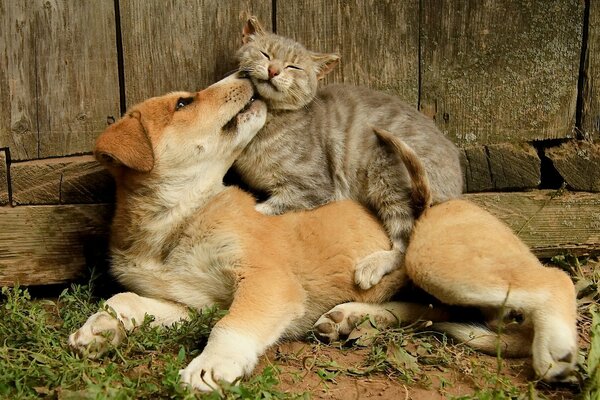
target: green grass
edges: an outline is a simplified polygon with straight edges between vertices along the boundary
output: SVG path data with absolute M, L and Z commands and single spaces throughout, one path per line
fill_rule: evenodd
M 214 309 L 194 314 L 189 322 L 184 322 L 170 328 L 149 327 L 150 318 L 130 334 L 124 343 L 111 351 L 108 355 L 97 361 L 81 358 L 71 352 L 67 345 L 67 336 L 82 325 L 88 317 L 99 309 L 102 303 L 94 299 L 88 286 L 75 285 L 61 294 L 57 301 L 41 300 L 32 301 L 27 290 L 3 288 L 0 306 L 0 399 L 30 399 L 43 397 L 66 399 L 90 399 L 171 398 L 175 399 L 220 398 L 217 393 L 203 395 L 192 393 L 180 385 L 178 371 L 183 368 L 198 354 L 213 324 L 223 314 Z M 269 399 L 288 398 L 293 396 L 279 391 L 275 387 L 278 383 L 278 369 L 274 366 L 267 366 L 261 373 L 237 386 L 224 387 L 225 397 L 231 399 Z
M 20 288 L 3 288 L 0 302 L 0 399 L 54 398 L 59 399 L 167 399 L 221 398 L 218 393 L 206 394 L 192 393 L 180 384 L 178 372 L 199 354 L 214 323 L 224 314 L 216 308 L 193 314 L 191 320 L 169 328 L 151 327 L 148 319 L 131 333 L 123 343 L 98 360 L 91 360 L 77 356 L 67 347 L 67 338 L 102 306 L 102 301 L 94 297 L 91 285 L 74 285 L 53 300 L 32 299 L 27 290 Z M 252 377 L 224 388 L 224 397 L 231 399 L 259 399 L 308 398 L 311 394 L 300 391 L 299 386 L 308 374 L 321 383 L 317 391 L 327 391 L 345 379 L 361 380 L 373 376 L 384 377 L 393 385 L 425 388 L 445 394 L 447 398 L 488 400 L 552 398 L 553 390 L 542 383 L 522 381 L 515 383 L 501 354 L 495 359 L 480 355 L 464 345 L 450 344 L 443 335 L 432 335 L 424 322 L 405 327 L 380 331 L 372 319 L 365 319 L 346 344 L 327 346 L 310 339 L 306 346 L 313 362 L 303 361 L 294 369 L 289 366 L 306 356 L 290 353 L 283 354 L 269 361 Z M 570 272 L 577 288 L 581 331 L 586 333 L 579 363 L 580 386 L 569 389 L 565 398 L 576 397 L 581 400 L 600 400 L 600 312 L 597 305 L 600 298 L 600 268 L 593 268 L 575 257 L 557 257 L 552 262 Z M 453 397 L 449 393 L 456 383 L 451 377 L 453 371 L 456 375 L 473 377 L 471 394 Z M 358 362 L 348 366 L 339 355 L 360 350 L 365 356 Z M 284 372 L 293 379 L 287 386 L 279 384 Z

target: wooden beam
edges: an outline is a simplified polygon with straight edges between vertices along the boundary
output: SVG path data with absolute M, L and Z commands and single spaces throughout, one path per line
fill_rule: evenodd
M 157 1 L 130 0 L 119 2 L 123 43 L 127 107 L 131 106 L 149 97 L 160 95 L 173 90 L 198 90 L 224 77 L 226 73 L 236 69 L 235 53 L 241 45 L 242 16 L 246 14 L 257 16 L 267 29 L 271 29 L 271 1 L 255 0 L 166 0 Z
M 87 268 L 104 263 L 107 258 L 106 245 L 112 206 L 108 205 L 62 205 L 58 206 L 36 206 L 0 207 L 0 285 L 12 285 L 17 282 L 24 285 L 36 285 L 67 282 L 84 274 Z M 546 191 L 521 193 L 498 193 L 470 194 L 465 197 L 480 205 L 507 223 L 532 249 L 537 256 L 545 258 L 568 252 L 576 255 L 591 254 L 600 254 L 600 194 Z
M 586 55 L 583 76 L 584 82 L 583 93 L 582 116 L 582 126 L 583 134 L 586 139 L 600 140 L 600 40 L 600 2 L 591 0 L 589 3 L 589 16 L 587 49 L 584 49 Z
M 94 160 L 93 156 L 78 156 L 16 163 L 11 163 L 11 177 L 13 193 L 12 200 L 14 205 L 68 204 L 91 203 L 102 203 L 114 201 L 114 183 L 109 173 Z
M 467 194 L 466 198 L 478 204 L 507 223 L 532 250 L 538 257 L 546 258 L 563 253 L 571 253 L 577 255 L 600 253 L 600 195 L 592 193 L 564 192 L 541 190 L 537 191 L 518 193 L 501 193 Z
M 461 160 L 464 172 L 465 192 L 476 192 L 513 189 L 528 189 L 537 188 L 541 181 L 541 161 L 534 147 L 526 143 L 516 144 L 502 143 L 484 146 L 468 146 L 463 149 Z
M 112 210 L 111 205 L 70 205 L 61 206 L 0 207 L 0 286 L 18 284 L 25 285 L 35 285 L 64 283 L 82 276 L 88 267 L 105 267 L 107 256 L 107 244 L 108 228 Z
M 341 56 L 340 64 L 332 72 L 324 83 L 338 82 L 364 85 L 397 95 L 408 103 L 416 107 L 418 103 L 419 85 L 419 0 L 389 1 L 340 0 L 295 0 L 277 2 L 277 33 L 297 40 L 313 51 L 326 52 L 339 52 Z
M 519 2 L 508 0 L 484 1 L 440 1 L 422 1 L 421 38 L 421 109 L 434 117 L 439 127 L 457 143 L 467 145 L 573 137 L 582 36 L 584 2 L 576 0 L 535 1 Z
M 545 150 L 545 154 L 552 162 L 554 166 L 570 188 L 577 190 L 595 192 L 600 192 L 600 144 L 587 142 L 568 142 L 556 147 L 549 148 Z
M 5 150 L 0 150 L 0 205 L 4 205 L 8 204 L 9 200 L 8 175 L 8 168 L 6 152 Z

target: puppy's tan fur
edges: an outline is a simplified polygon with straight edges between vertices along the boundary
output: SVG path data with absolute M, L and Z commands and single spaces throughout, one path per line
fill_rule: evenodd
M 577 355 L 576 300 L 573 283 L 563 271 L 542 266 L 539 261 L 508 227 L 486 211 L 466 200 L 451 200 L 429 208 L 431 197 L 425 171 L 415 153 L 405 144 L 390 133 L 376 129 L 375 133 L 384 143 L 392 148 L 405 163 L 413 181 L 413 203 L 425 210 L 418 220 L 412 233 L 405 259 L 406 272 L 413 282 L 446 305 L 480 307 L 489 318 L 487 327 L 439 321 L 433 326 L 483 351 L 494 354 L 499 343 L 504 354 L 514 356 L 533 355 L 533 367 L 538 376 L 548 381 L 567 380 L 574 369 Z M 318 332 L 331 339 L 352 329 L 351 320 L 358 320 L 366 314 L 371 314 L 384 325 L 396 324 L 398 320 L 407 321 L 406 311 L 411 305 L 399 303 L 390 303 L 383 305 L 365 305 L 351 303 L 338 306 L 319 320 L 316 325 Z M 523 314 L 524 321 L 503 327 L 504 333 L 498 337 L 495 330 L 503 323 L 499 320 L 513 313 Z M 336 322 L 327 316 L 335 312 Z
M 256 211 L 254 198 L 239 189 L 223 186 L 222 179 L 238 154 L 264 124 L 266 113 L 265 105 L 255 101 L 247 112 L 236 115 L 252 98 L 251 82 L 231 77 L 197 93 L 176 93 L 148 100 L 134 108 L 99 137 L 95 150 L 96 157 L 108 167 L 117 181 L 117 203 L 111 238 L 112 268 L 113 275 L 134 293 L 122 293 L 106 301 L 117 319 L 104 310 L 94 315 L 68 340 L 71 346 L 95 358 L 107 348 L 106 331 L 115 345 L 148 314 L 156 316 L 155 324 L 168 324 L 187 317 L 185 305 L 198 309 L 215 304 L 229 309 L 229 313 L 216 324 L 202 353 L 181 372 L 182 381 L 202 390 L 211 390 L 219 379 L 232 381 L 251 371 L 265 349 L 280 339 L 304 336 L 320 315 L 335 305 L 346 301 L 385 302 L 403 282 L 402 272 L 395 272 L 385 277 L 378 286 L 363 291 L 353 283 L 355 261 L 373 252 L 391 248 L 387 235 L 375 218 L 358 204 L 350 201 L 337 202 L 313 211 L 266 217 Z M 191 103 L 176 111 L 179 99 L 192 99 Z

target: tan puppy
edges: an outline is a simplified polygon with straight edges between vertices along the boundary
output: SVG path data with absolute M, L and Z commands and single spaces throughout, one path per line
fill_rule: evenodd
M 567 274 L 557 269 L 543 267 L 538 260 L 507 226 L 489 213 L 470 202 L 463 200 L 453 200 L 428 208 L 431 202 L 427 178 L 422 165 L 414 152 L 393 135 L 381 130 L 375 130 L 377 136 L 402 158 L 413 180 L 413 203 L 426 209 L 415 225 L 407 250 L 405 264 L 407 274 L 414 283 L 447 305 L 480 307 L 490 318 L 487 327 L 448 322 L 434 323 L 433 327 L 446 332 L 473 347 L 492 354 L 496 352 L 499 338 L 503 354 L 511 356 L 533 355 L 533 366 L 537 375 L 547 381 L 571 380 L 577 357 L 576 298 L 574 286 Z M 368 314 L 376 318 L 383 326 L 408 321 L 405 314 L 410 304 L 390 303 L 379 305 L 350 303 L 337 306 L 315 324 L 318 335 L 331 339 L 347 334 L 354 328 L 353 322 L 358 321 Z M 521 323 L 504 326 L 504 333 L 498 337 L 496 329 L 502 319 L 518 313 L 524 319 Z
M 336 202 L 313 211 L 266 217 L 255 210 L 255 200 L 237 188 L 223 186 L 222 179 L 236 158 L 265 122 L 266 108 L 262 101 L 254 101 L 251 81 L 230 77 L 198 93 L 175 93 L 148 100 L 136 106 L 98 138 L 94 154 L 114 175 L 117 186 L 117 202 L 111 237 L 112 271 L 115 277 L 133 292 L 117 294 L 105 302 L 111 310 L 97 312 L 69 338 L 69 345 L 95 358 L 108 348 L 107 340 L 118 344 L 127 332 L 143 322 L 145 314 L 155 316 L 154 324 L 167 325 L 188 317 L 187 307 L 199 308 L 214 305 L 229 309 L 229 313 L 216 324 L 202 353 L 181 372 L 182 381 L 201 390 L 215 389 L 220 378 L 230 382 L 251 371 L 264 350 L 282 338 L 297 338 L 305 335 L 321 314 L 337 304 L 348 301 L 384 302 L 402 285 L 400 268 L 369 290 L 360 290 L 353 282 L 355 261 L 376 251 L 390 249 L 390 243 L 382 227 L 365 209 L 352 201 Z M 414 308 L 420 316 L 423 310 Z

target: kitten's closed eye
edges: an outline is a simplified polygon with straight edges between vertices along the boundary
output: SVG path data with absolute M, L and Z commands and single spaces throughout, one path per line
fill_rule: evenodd
M 287 68 L 299 70 L 303 70 L 304 69 L 295 65 L 289 65 L 285 67 Z
M 263 51 L 259 51 L 261 52 L 263 56 L 267 58 L 267 60 L 270 60 L 271 59 L 269 55 Z

